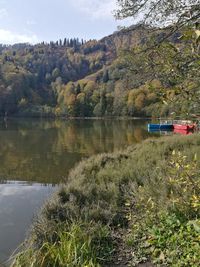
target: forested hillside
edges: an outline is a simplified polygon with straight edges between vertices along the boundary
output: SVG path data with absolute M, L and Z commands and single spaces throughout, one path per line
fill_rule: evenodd
M 0 45 L 0 115 L 35 116 L 138 116 L 167 115 L 173 112 L 179 113 L 196 111 L 196 104 L 192 103 L 188 108 L 188 102 L 181 101 L 181 110 L 179 105 L 174 105 L 174 99 L 178 98 L 175 88 L 180 91 L 180 85 L 185 79 L 193 90 L 194 82 L 190 83 L 187 75 L 183 72 L 181 62 L 185 62 L 185 56 L 191 61 L 190 42 L 182 37 L 182 33 L 176 32 L 164 41 L 156 51 L 144 49 L 163 39 L 168 35 L 168 30 L 152 29 L 140 25 L 124 29 L 104 38 L 100 41 L 92 40 L 86 42 L 78 39 L 66 39 L 48 43 L 41 43 L 36 45 L 24 44 L 18 44 L 11 46 Z M 171 100 L 166 104 L 166 97 Z M 135 51 L 130 56 L 130 51 Z M 173 60 L 173 68 L 170 66 Z

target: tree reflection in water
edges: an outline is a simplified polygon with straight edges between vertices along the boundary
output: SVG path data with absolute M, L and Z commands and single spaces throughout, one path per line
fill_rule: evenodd
M 83 158 L 99 153 L 106 152 L 111 152 L 125 147 L 128 145 L 140 142 L 149 136 L 146 130 L 145 121 L 133 120 L 73 120 L 68 121 L 64 120 L 57 120 L 13 119 L 6 122 L 2 121 L 0 125 L 0 176 L 3 181 L 10 180 L 14 180 L 35 182 L 39 182 L 45 184 L 56 184 L 66 178 L 69 170 L 79 161 Z

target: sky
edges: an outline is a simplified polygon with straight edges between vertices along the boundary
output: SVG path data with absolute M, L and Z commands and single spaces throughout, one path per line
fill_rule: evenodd
M 47 42 L 65 38 L 78 38 L 86 40 L 93 39 L 99 39 L 112 33 L 117 30 L 117 26 L 128 26 L 134 23 L 130 20 L 120 21 L 116 21 L 112 13 L 114 9 L 116 9 L 116 0 L 0 0 L 0 43 L 8 44 L 28 42 L 34 44 L 43 41 Z

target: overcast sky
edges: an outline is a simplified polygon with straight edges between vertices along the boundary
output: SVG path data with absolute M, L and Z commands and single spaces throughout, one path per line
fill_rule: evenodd
M 0 43 L 9 44 L 23 42 L 38 43 L 36 42 L 53 40 L 55 41 L 61 38 L 68 37 L 66 38 L 77 37 L 82 38 L 86 40 L 91 39 L 99 39 L 111 33 L 116 30 L 118 25 L 132 25 L 131 21 L 120 22 L 114 19 L 112 12 L 116 7 L 115 0 L 0 0 Z

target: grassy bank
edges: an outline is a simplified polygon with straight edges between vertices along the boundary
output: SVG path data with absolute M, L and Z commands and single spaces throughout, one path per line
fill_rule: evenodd
M 114 266 L 119 263 L 128 266 L 135 266 L 142 262 L 150 262 L 158 266 L 199 266 L 200 216 L 200 136 L 194 135 L 183 137 L 178 136 L 162 138 L 158 140 L 149 140 L 120 152 L 96 156 L 80 163 L 71 172 L 66 182 L 44 207 L 33 226 L 30 238 L 25 244 L 23 252 L 18 255 L 13 265 L 22 267 L 31 266 L 70 266 Z

